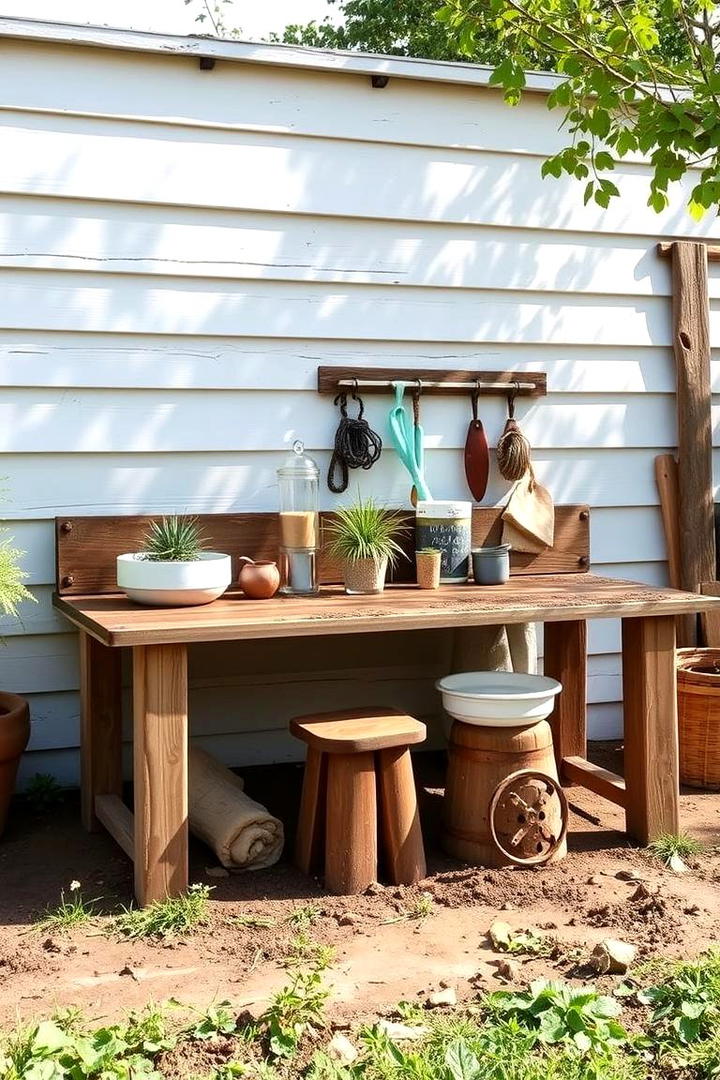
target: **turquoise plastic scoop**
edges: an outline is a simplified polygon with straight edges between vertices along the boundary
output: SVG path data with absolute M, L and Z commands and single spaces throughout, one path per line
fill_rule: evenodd
M 403 398 L 406 384 L 398 381 L 394 384 L 395 394 L 395 402 L 389 414 L 389 429 L 392 442 L 399 457 L 409 474 L 416 489 L 419 500 L 426 501 L 432 498 L 423 474 L 424 457 L 423 450 L 423 431 L 419 425 L 414 428 L 403 405 Z

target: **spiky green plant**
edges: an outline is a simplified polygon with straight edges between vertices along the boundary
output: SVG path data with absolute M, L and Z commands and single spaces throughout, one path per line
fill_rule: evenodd
M 191 517 L 180 515 L 172 515 L 152 524 L 144 539 L 143 557 L 150 561 L 193 561 L 197 559 L 204 547 L 204 539 L 196 517 Z
M 12 546 L 12 539 L 3 528 L 0 532 L 0 610 L 4 615 L 17 616 L 19 605 L 26 600 L 36 602 L 36 598 L 28 591 L 23 582 L 29 575 L 20 568 L 20 561 L 26 553 Z
M 356 504 L 338 509 L 334 520 L 325 527 L 330 538 L 329 551 L 332 557 L 352 562 L 362 559 L 372 559 L 377 565 L 387 559 L 390 566 L 395 566 L 400 556 L 407 557 L 397 539 L 409 530 L 401 512 L 389 510 L 380 506 L 371 497 L 364 501 L 359 496 Z

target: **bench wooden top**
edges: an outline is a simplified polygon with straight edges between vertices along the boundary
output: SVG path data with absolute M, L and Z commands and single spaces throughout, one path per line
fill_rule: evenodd
M 393 585 L 380 595 L 347 597 L 340 586 L 323 587 L 318 597 L 302 598 L 275 597 L 270 600 L 247 600 L 239 592 L 231 592 L 208 606 L 164 609 L 137 606 L 121 594 L 65 597 L 54 596 L 54 605 L 74 624 L 108 646 L 203 642 L 372 632 L 528 622 L 557 622 L 599 618 L 671 615 L 703 611 L 720 604 L 720 599 L 585 573 L 515 577 L 500 587 L 478 587 L 471 584 L 441 586 L 437 591 L 420 590 L 416 585 Z

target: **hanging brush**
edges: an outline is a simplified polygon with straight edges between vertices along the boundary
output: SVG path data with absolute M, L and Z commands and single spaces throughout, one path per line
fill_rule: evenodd
M 508 418 L 496 448 L 496 456 L 499 472 L 507 481 L 516 481 L 522 478 L 529 469 L 532 474 L 529 442 L 523 434 L 518 423 L 514 418 L 514 405 L 519 387 L 508 395 Z

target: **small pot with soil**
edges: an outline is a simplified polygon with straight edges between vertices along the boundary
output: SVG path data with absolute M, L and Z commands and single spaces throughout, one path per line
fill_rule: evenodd
M 19 762 L 28 742 L 30 734 L 30 725 L 29 708 L 27 701 L 17 695 L 0 691 L 0 836 L 3 831 L 6 823 L 9 806 L 14 792 Z
M 442 557 L 442 551 L 431 547 L 415 551 L 417 584 L 419 588 L 432 590 L 439 589 Z

